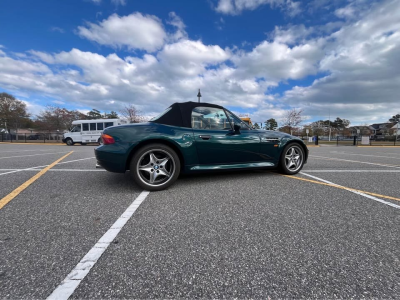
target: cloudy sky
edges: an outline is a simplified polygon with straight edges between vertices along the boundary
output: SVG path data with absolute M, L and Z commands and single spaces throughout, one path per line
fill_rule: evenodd
M 86 111 L 93 108 L 103 111 L 118 110 L 127 103 L 134 104 L 147 115 L 154 115 L 176 101 L 196 101 L 197 89 L 201 88 L 203 96 L 202 101 L 224 105 L 237 112 L 250 113 L 254 121 L 264 121 L 270 117 L 281 118 L 285 110 L 292 108 L 302 108 L 308 121 L 338 117 L 349 119 L 353 125 L 385 121 L 392 115 L 400 112 L 400 0 L 377 1 L 357 0 L 310 0 L 306 1 L 284 0 L 97 0 L 29 1 L 0 1 L 0 91 L 8 92 L 26 102 L 31 113 L 36 114 L 48 104 Z

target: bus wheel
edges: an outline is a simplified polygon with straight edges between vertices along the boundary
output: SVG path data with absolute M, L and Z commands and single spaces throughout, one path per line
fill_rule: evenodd
M 98 144 L 101 145 L 102 145 L 101 138 L 98 139 Z
M 68 138 L 66 141 L 66 143 L 69 147 L 70 146 L 74 145 L 74 143 L 72 139 Z

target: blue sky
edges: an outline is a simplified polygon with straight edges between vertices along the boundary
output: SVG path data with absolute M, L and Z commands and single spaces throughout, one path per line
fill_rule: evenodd
M 196 100 L 197 89 L 201 87 L 204 101 L 222 104 L 239 113 L 250 113 L 256 122 L 272 117 L 281 119 L 287 110 L 293 108 L 303 109 L 306 123 L 314 120 L 338 117 L 349 119 L 353 125 L 385 121 L 393 114 L 400 112 L 398 97 L 400 78 L 399 72 L 395 66 L 399 65 L 400 31 L 400 1 L 332 0 L 297 1 L 291 0 L 199 0 L 194 1 L 134 0 L 107 0 L 29 1 L 15 0 L 0 2 L 0 90 L 8 92 L 26 102 L 31 113 L 36 115 L 47 105 L 58 105 L 84 111 L 94 108 L 104 111 L 117 110 L 127 104 L 135 104 L 145 115 L 155 115 L 173 102 Z

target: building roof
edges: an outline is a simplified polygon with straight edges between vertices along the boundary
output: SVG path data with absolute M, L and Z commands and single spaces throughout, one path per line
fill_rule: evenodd
M 387 127 L 391 125 L 393 123 L 376 123 L 371 125 L 370 126 L 374 129 L 379 129 Z

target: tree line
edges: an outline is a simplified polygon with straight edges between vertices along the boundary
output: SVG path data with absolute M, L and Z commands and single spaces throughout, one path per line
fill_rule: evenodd
M 307 129 L 309 135 L 323 135 L 327 134 L 330 130 L 332 134 L 347 134 L 346 129 L 348 130 L 350 124 L 349 120 L 337 117 L 334 121 L 328 120 L 321 120 L 315 121 L 307 125 L 299 126 L 304 122 L 303 111 L 302 109 L 292 109 L 285 112 L 282 118 L 280 128 L 278 125 L 278 121 L 274 118 L 270 118 L 264 122 L 265 126 L 264 129 L 269 130 L 276 130 L 287 133 L 302 136 L 307 136 Z
M 57 106 L 49 105 L 37 115 L 32 115 L 28 113 L 26 104 L 22 101 L 18 100 L 14 96 L 7 93 L 0 93 L 0 129 L 4 132 L 10 132 L 11 129 L 16 131 L 17 133 L 19 128 L 28 128 L 33 130 L 49 132 L 69 130 L 72 128 L 72 122 L 76 120 L 112 119 L 122 118 L 131 123 L 138 123 L 146 120 L 135 106 L 131 104 L 127 105 L 122 109 L 118 113 L 114 111 L 102 113 L 98 109 L 93 109 L 86 114 L 83 113 L 77 110 L 71 110 Z

